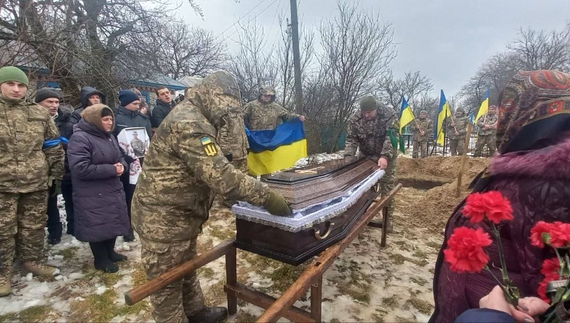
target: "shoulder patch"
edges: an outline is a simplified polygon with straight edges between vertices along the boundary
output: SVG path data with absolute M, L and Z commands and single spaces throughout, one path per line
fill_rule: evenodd
M 213 156 L 217 155 L 217 151 L 216 146 L 212 141 L 210 137 L 204 137 L 200 139 L 202 145 L 205 151 L 208 156 Z

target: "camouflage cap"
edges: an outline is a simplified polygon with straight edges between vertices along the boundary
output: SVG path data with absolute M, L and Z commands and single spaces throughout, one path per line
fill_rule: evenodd
M 220 71 L 211 74 L 204 78 L 201 83 L 195 86 L 189 90 L 187 99 L 200 110 L 201 113 L 217 128 L 223 126 L 223 117 L 228 114 L 229 110 L 241 106 L 241 98 L 239 88 L 235 79 L 232 75 L 224 71 Z
M 373 96 L 366 96 L 362 98 L 359 103 L 361 111 L 372 111 L 377 110 L 379 105 L 378 104 L 376 100 Z
M 259 96 L 264 95 L 275 96 L 275 89 L 271 86 L 264 86 L 260 88 Z
M 422 110 L 421 109 L 420 114 L 426 114 L 427 115 L 428 114 L 427 110 Z
M 457 113 L 461 113 L 464 114 L 465 112 L 464 108 L 458 107 L 460 108 L 457 108 L 455 112 Z

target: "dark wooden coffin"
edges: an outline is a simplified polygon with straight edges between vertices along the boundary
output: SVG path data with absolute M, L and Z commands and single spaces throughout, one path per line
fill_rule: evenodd
M 236 247 L 292 265 L 298 265 L 321 252 L 334 243 L 344 238 L 353 226 L 366 211 L 378 194 L 373 188 L 363 194 L 358 200 L 343 213 L 327 220 L 296 232 L 292 232 L 268 225 L 237 218 L 236 223 L 237 231 L 235 245 Z M 263 179 L 270 187 L 286 196 L 292 203 L 294 209 L 298 209 L 312 205 L 343 194 L 377 169 L 376 163 L 366 160 L 361 160 L 347 165 L 341 161 L 335 161 L 302 169 L 285 172 Z

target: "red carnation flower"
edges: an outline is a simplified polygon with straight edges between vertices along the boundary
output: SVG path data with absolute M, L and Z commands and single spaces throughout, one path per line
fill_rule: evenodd
M 531 239 L 531 244 L 538 247 L 543 248 L 545 247 L 545 242 L 544 235 L 547 235 L 549 241 L 550 239 L 550 232 L 553 227 L 553 223 L 547 223 L 543 221 L 539 221 L 531 230 L 531 234 L 530 241 Z
M 501 221 L 506 221 L 513 220 L 513 210 L 509 200 L 505 197 L 498 191 L 490 191 L 484 194 L 487 202 L 487 208 L 486 216 L 488 219 L 498 225 Z
M 482 228 L 474 229 L 464 227 L 460 227 L 455 229 L 447 243 L 448 247 L 444 252 L 445 260 L 449 263 L 452 270 L 461 273 L 465 272 L 474 273 L 478 273 L 486 266 L 489 261 L 489 256 L 484 252 L 483 247 L 489 246 L 492 242 L 488 234 L 481 229 Z
M 570 240 L 569 226 L 558 221 L 553 223 L 549 230 L 550 238 L 550 245 L 556 248 L 561 248 L 565 247 Z
M 498 225 L 501 221 L 512 220 L 513 218 L 513 209 L 508 199 L 503 196 L 499 191 L 490 191 L 485 193 L 474 193 L 468 196 L 465 207 L 463 209 L 463 214 L 470 219 L 470 222 L 474 223 L 478 223 L 482 221 L 486 218 Z
M 466 217 L 470 219 L 470 222 L 474 223 L 478 223 L 484 220 L 487 210 L 486 201 L 483 194 L 479 193 L 474 193 L 467 196 L 466 204 L 462 212 Z
M 553 275 L 555 276 L 548 276 L 543 279 L 539 284 L 537 291 L 538 294 L 541 299 L 550 304 L 551 302 L 550 298 L 547 296 L 546 292 L 548 283 L 552 281 L 559 280 L 561 276 L 557 275 Z
M 550 258 L 552 259 L 548 259 L 544 260 L 541 271 L 541 274 L 546 277 L 550 277 L 559 275 L 560 269 L 560 262 L 558 258 Z

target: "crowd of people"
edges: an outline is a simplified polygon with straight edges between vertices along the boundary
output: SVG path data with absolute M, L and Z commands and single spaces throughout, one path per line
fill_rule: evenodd
M 67 233 L 90 245 L 96 269 L 109 273 L 119 271 L 117 263 L 128 259 L 114 249 L 117 236 L 133 242 L 136 232 L 141 243 L 141 261 L 150 280 L 196 256 L 196 242 L 217 193 L 229 204 L 239 200 L 265 207 L 269 213 L 279 217 L 293 213 L 284 197 L 247 173 L 247 147 L 246 126 L 253 130 L 272 130 L 281 123 L 297 118 L 304 122 L 306 117 L 289 112 L 275 102 L 275 90 L 263 86 L 257 99 L 242 107 L 239 88 L 233 76 L 225 72 L 215 72 L 185 93 L 185 98 L 177 104 L 168 88 L 157 89 L 157 106 L 151 111 L 137 89 L 121 90 L 118 94 L 120 108 L 112 109 L 106 105 L 106 95 L 91 86 L 81 90 L 81 105 L 72 112 L 60 106 L 61 92 L 51 89 L 38 89 L 32 104 L 26 98 L 30 80 L 19 68 L 7 66 L 0 69 L 0 180 L 0 297 L 10 295 L 13 266 L 16 257 L 21 261 L 23 269 L 39 276 L 54 276 L 59 269 L 46 265 L 44 249 L 46 223 L 48 244 L 61 243 L 62 230 L 56 196 L 63 195 L 67 217 Z M 519 287 L 523 296 L 535 296 L 540 278 L 540 266 L 547 255 L 543 250 L 529 248 L 528 231 L 540 220 L 569 222 L 566 156 L 570 126 L 570 75 L 551 71 L 520 72 L 501 93 L 499 109 L 494 106 L 478 122 L 480 129 L 475 155 L 479 155 L 485 144 L 492 153 L 497 142 L 499 151 L 486 173 L 475 181 L 474 193 L 497 189 L 512 201 L 516 221 L 502 227 L 510 276 Z M 384 196 L 395 186 L 400 124 L 397 112 L 369 95 L 359 100 L 359 107 L 349 124 L 344 159 L 351 161 L 358 156 L 374 160 L 385 173 L 378 186 Z M 473 308 L 498 306 L 494 280 L 484 274 L 460 274 L 450 271 L 441 253 L 436 266 L 434 283 L 435 307 L 433 322 L 466 321 L 495 312 L 470 312 Z M 193 273 L 150 296 L 156 322 L 220 322 L 228 316 L 226 308 L 205 306 L 197 275 Z M 452 151 L 461 155 L 468 121 L 463 110 L 458 108 L 448 130 Z M 414 154 L 422 157 L 432 124 L 423 110 L 415 123 Z M 471 225 L 461 215 L 461 204 L 448 222 L 442 251 L 454 227 Z M 511 317 L 529 319 L 529 312 L 521 313 L 503 306 Z M 393 203 L 388 212 L 389 231 L 393 228 Z

